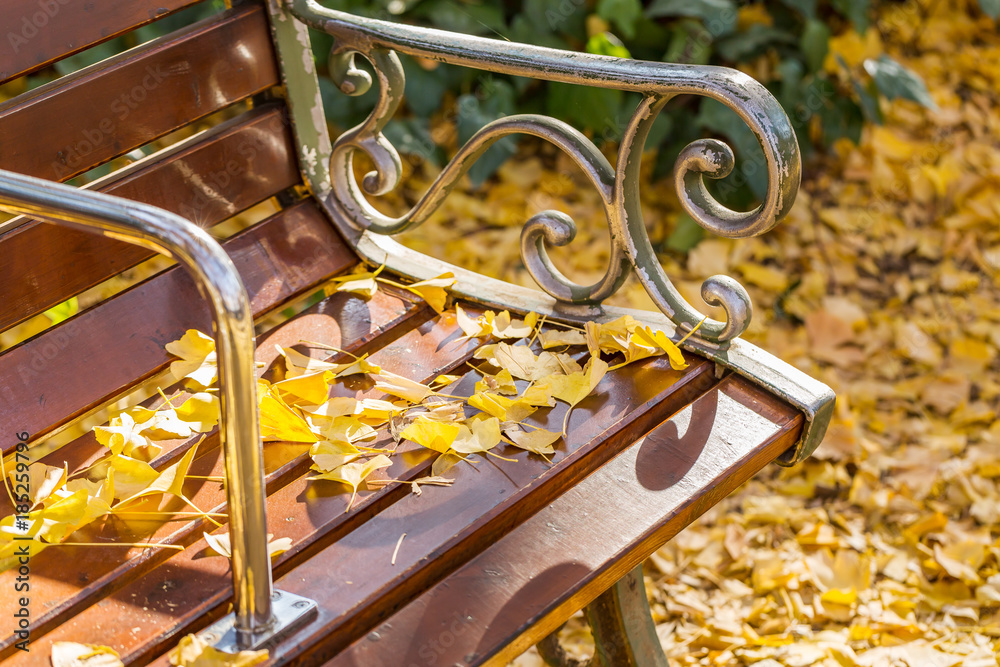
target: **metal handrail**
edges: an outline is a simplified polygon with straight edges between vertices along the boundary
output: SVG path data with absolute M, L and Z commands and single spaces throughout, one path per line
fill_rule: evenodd
M 211 303 L 214 321 L 221 401 L 220 430 L 222 434 L 230 528 L 236 635 L 240 649 L 252 646 L 256 636 L 269 631 L 273 625 L 271 568 L 267 548 L 266 503 L 262 450 L 257 411 L 253 318 L 248 296 L 234 264 L 216 240 L 196 225 L 175 214 L 156 207 L 97 192 L 81 190 L 58 183 L 0 170 L 0 208 L 50 223 L 64 225 L 147 248 L 178 261 L 191 273 L 202 296 Z

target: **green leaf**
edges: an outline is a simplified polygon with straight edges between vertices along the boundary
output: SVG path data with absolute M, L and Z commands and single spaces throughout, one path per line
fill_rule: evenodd
M 384 130 L 385 136 L 390 142 L 402 154 L 416 157 L 438 166 L 442 165 L 447 161 L 443 149 L 436 144 L 429 130 L 429 122 L 423 118 L 391 119 Z
M 450 0 L 431 0 L 420 3 L 413 15 L 427 19 L 436 27 L 455 32 L 478 35 L 502 35 L 506 30 L 502 7 L 498 4 L 478 3 L 461 3 Z
M 708 63 L 711 55 L 713 38 L 710 32 L 703 26 L 701 22 L 693 19 L 685 19 L 680 21 L 673 27 L 666 52 L 662 58 L 663 62 L 704 65 Z
M 1000 0 L 979 0 L 980 9 L 988 16 L 993 19 L 997 19 L 1000 14 Z
M 800 46 L 807 66 L 810 72 L 816 72 L 821 69 L 829 49 L 830 29 L 822 22 L 814 19 L 810 19 L 805 22 L 800 41 Z
M 716 45 L 716 51 L 725 59 L 734 62 L 746 61 L 777 43 L 796 44 L 797 40 L 791 33 L 777 28 L 760 24 L 754 24 L 744 31 L 730 35 L 718 41 Z
M 593 88 L 552 81 L 549 85 L 546 101 L 548 114 L 564 120 L 579 129 L 589 129 L 600 132 L 605 132 L 610 136 L 618 136 L 622 129 L 618 121 L 625 95 L 619 90 Z
M 594 35 L 589 39 L 586 45 L 586 51 L 591 54 L 604 55 L 622 58 L 631 58 L 631 54 L 618 38 L 606 32 L 602 32 Z
M 714 100 L 707 99 L 702 102 L 698 117 L 699 126 L 727 138 L 736 155 L 736 165 L 731 175 L 716 182 L 716 190 L 723 200 L 727 191 L 732 192 L 742 183 L 746 183 L 755 197 L 762 200 L 767 190 L 767 173 L 763 152 L 752 130 L 732 109 Z
M 404 100 L 411 111 L 418 116 L 428 117 L 440 108 L 445 94 L 448 89 L 445 66 L 441 65 L 430 71 L 426 70 L 409 57 L 402 57 L 401 61 L 404 67 L 405 83 L 405 89 Z
M 599 0 L 596 9 L 597 15 L 615 25 L 624 37 L 631 39 L 636 36 L 636 23 L 642 16 L 642 6 L 640 0 Z
M 890 100 L 898 98 L 907 99 L 918 103 L 932 110 L 937 110 L 937 106 L 934 102 L 921 78 L 916 74 L 888 56 L 884 54 L 877 59 L 867 59 L 864 63 L 864 68 L 873 79 L 880 93 Z
M 867 29 L 869 25 L 869 20 L 870 0 L 832 0 L 833 7 L 852 22 L 857 32 L 863 34 Z
M 55 325 L 70 318 L 79 311 L 79 305 L 77 297 L 73 297 L 67 301 L 57 305 L 45 311 L 44 315 L 50 319 L 52 324 Z
M 459 142 L 464 144 L 480 129 L 489 122 L 516 112 L 515 95 L 512 85 L 504 81 L 485 77 L 475 95 L 462 95 L 458 100 L 458 110 L 457 127 Z M 493 174 L 500 165 L 516 152 L 517 140 L 513 137 L 505 137 L 494 144 L 473 164 L 468 173 L 469 178 L 477 187 Z
M 731 0 L 655 0 L 646 11 L 646 16 L 650 18 L 684 16 L 702 19 L 707 29 L 714 35 L 718 36 L 730 33 L 735 29 L 738 11 L 735 3 Z
M 877 93 L 873 81 L 866 86 L 859 81 L 852 78 L 851 82 L 854 89 L 859 98 L 861 109 L 867 121 L 878 125 L 882 125 L 883 119 L 877 97 Z
M 687 253 L 697 245 L 705 236 L 705 231 L 691 216 L 684 212 L 678 216 L 677 223 L 674 229 L 666 241 L 667 247 L 672 250 L 682 253 Z
M 780 0 L 782 4 L 801 13 L 805 17 L 808 19 L 814 19 L 816 14 L 816 0 Z

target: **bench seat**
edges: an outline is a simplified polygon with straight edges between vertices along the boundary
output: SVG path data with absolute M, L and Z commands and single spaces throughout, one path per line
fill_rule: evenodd
M 650 357 L 608 373 L 590 396 L 574 407 L 551 461 L 506 444 L 494 450 L 506 460 L 481 455 L 448 470 L 452 485 L 411 488 L 409 482 L 430 475 L 437 453 L 402 440 L 390 467 L 375 472 L 352 505 L 342 483 L 310 480 L 308 445 L 271 441 L 263 446 L 268 532 L 293 544 L 272 560 L 275 588 L 316 601 L 316 611 L 272 646 L 267 665 L 504 665 L 589 603 L 634 609 L 645 604 L 634 570 L 653 551 L 772 460 L 797 460 L 819 441 L 833 396 L 743 343 L 694 338 L 685 348 L 686 369 L 673 370 L 666 357 Z M 246 1 L 0 104 L 0 170 L 61 182 L 82 177 L 84 189 L 158 207 L 216 235 L 245 287 L 256 328 L 257 375 L 275 380 L 284 368 L 277 346 L 338 363 L 364 353 L 384 370 L 424 383 L 446 373 L 460 376 L 447 391 L 468 397 L 481 377 L 472 356 L 485 340 L 464 337 L 452 307 L 440 313 L 409 291 L 384 285 L 369 299 L 348 292 L 316 297 L 337 276 L 384 261 L 387 275 L 402 283 L 451 269 L 428 258 L 415 273 L 399 268 L 415 254 L 349 224 L 349 213 L 327 183 L 331 143 L 317 108 L 304 106 L 300 83 L 315 85 L 312 59 L 288 59 L 288 46 L 306 32 L 285 3 Z M 57 641 L 109 645 L 127 665 L 168 664 L 167 654 L 185 635 L 202 631 L 230 611 L 234 598 L 230 560 L 209 555 L 203 532 L 228 532 L 223 439 L 215 429 L 204 438 L 166 440 L 150 465 L 162 471 L 197 446 L 183 495 L 225 524 L 219 529 L 203 518 L 162 523 L 111 517 L 85 526 L 73 534 L 73 543 L 155 542 L 183 548 L 53 546 L 31 557 L 31 652 L 20 651 L 14 625 L 0 625 L 0 661 L 5 665 L 42 665 Z M 74 430 L 134 392 L 160 386 L 171 399 L 189 395 L 167 375 L 171 357 L 163 347 L 190 329 L 211 332 L 214 318 L 199 281 L 178 264 L 156 273 L 0 353 L 0 433 L 27 434 L 34 460 L 80 473 L 108 453 L 92 433 Z M 14 327 L 145 262 L 155 254 L 149 248 L 51 223 L 59 216 L 40 211 L 0 222 L 0 331 Z M 128 0 L 113 15 L 80 13 L 71 2 L 50 18 L 53 27 L 0 71 L 0 84 L 175 12 L 199 10 L 195 2 Z M 523 314 L 537 304 L 552 321 L 610 320 L 622 313 L 593 303 L 571 304 L 457 270 L 456 303 L 474 316 L 492 307 Z M 617 647 L 605 636 L 606 665 L 663 663 L 631 654 L 648 636 Z M 568 407 L 562 401 L 531 416 L 534 425 L 561 432 Z M 342 395 L 382 398 L 374 383 L 360 375 L 334 385 Z M 5 26 L 38 4 L 15 0 L 0 9 Z M 680 339 L 667 317 L 634 314 Z M 21 602 L 0 595 L 0 618 L 12 618 Z M 18 571 L 0 571 L 0 590 L 14 590 Z M 388 427 L 380 428 L 374 447 L 395 445 Z M 236 216 L 244 228 L 232 234 L 220 224 Z M 0 495 L 0 518 L 15 513 L 9 499 Z M 324 160 L 309 152 L 305 137 L 311 134 Z M 1 194 L 0 208 L 26 212 Z M 16 443 L 5 439 L 2 451 L 9 461 Z M 624 623 L 622 637 L 638 627 Z M 160 405 L 155 394 L 142 404 Z

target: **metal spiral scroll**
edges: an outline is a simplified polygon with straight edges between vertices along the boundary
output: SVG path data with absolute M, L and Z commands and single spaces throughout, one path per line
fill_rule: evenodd
M 705 344 L 724 346 L 747 329 L 753 311 L 747 290 L 734 279 L 720 275 L 705 279 L 701 292 L 706 303 L 724 308 L 725 322 L 707 319 L 684 299 L 662 269 L 652 247 L 642 217 L 639 195 L 641 153 L 653 122 L 673 93 L 647 93 L 631 118 L 620 145 L 615 169 L 588 138 L 567 124 L 545 116 L 530 114 L 508 116 L 487 124 L 463 146 L 411 210 L 396 218 L 384 215 L 370 204 L 366 197 L 386 194 L 398 184 L 402 170 L 398 153 L 381 132 L 403 99 L 404 75 L 400 61 L 393 50 L 374 46 L 364 52 L 353 45 L 335 47 L 330 60 L 331 77 L 345 94 L 361 95 L 373 84 L 370 74 L 354 65 L 356 54 L 370 60 L 378 77 L 379 97 L 373 112 L 364 122 L 338 137 L 331 155 L 331 181 L 339 206 L 354 227 L 380 234 L 396 234 L 423 223 L 441 204 L 460 178 L 492 144 L 511 133 L 537 136 L 559 147 L 581 168 L 601 195 L 611 234 L 611 257 L 605 277 L 588 287 L 571 282 L 551 263 L 545 245 L 565 246 L 573 240 L 577 228 L 571 217 L 558 211 L 542 211 L 528 220 L 522 230 L 520 249 L 525 266 L 542 289 L 559 301 L 576 304 L 597 304 L 620 288 L 631 264 L 655 304 L 684 332 L 702 323 L 694 336 Z M 735 212 L 723 206 L 707 191 L 703 177 L 717 179 L 729 175 L 734 165 L 734 154 L 726 144 L 710 139 L 692 142 L 679 154 L 674 171 L 675 187 L 683 207 L 703 228 L 731 239 L 753 236 L 771 228 L 789 207 L 787 183 L 778 183 L 785 175 L 775 173 L 774 146 L 759 133 L 760 119 L 741 107 L 739 98 L 712 94 L 739 113 L 757 134 L 769 163 L 771 181 L 763 204 L 749 212 Z M 361 150 L 372 160 L 375 168 L 358 183 L 353 170 L 354 152 Z

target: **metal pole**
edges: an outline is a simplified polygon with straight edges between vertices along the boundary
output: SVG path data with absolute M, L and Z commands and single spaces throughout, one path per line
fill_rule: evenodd
M 144 247 L 177 260 L 192 274 L 202 296 L 211 303 L 214 319 L 221 402 L 220 428 L 224 452 L 231 537 L 236 636 L 240 649 L 254 645 L 254 636 L 268 632 L 272 625 L 270 560 L 267 553 L 266 501 L 261 443 L 258 425 L 252 313 L 246 291 L 234 264 L 216 241 L 203 230 L 178 215 L 145 204 L 0 170 L 0 208 L 51 223 L 64 225 Z

